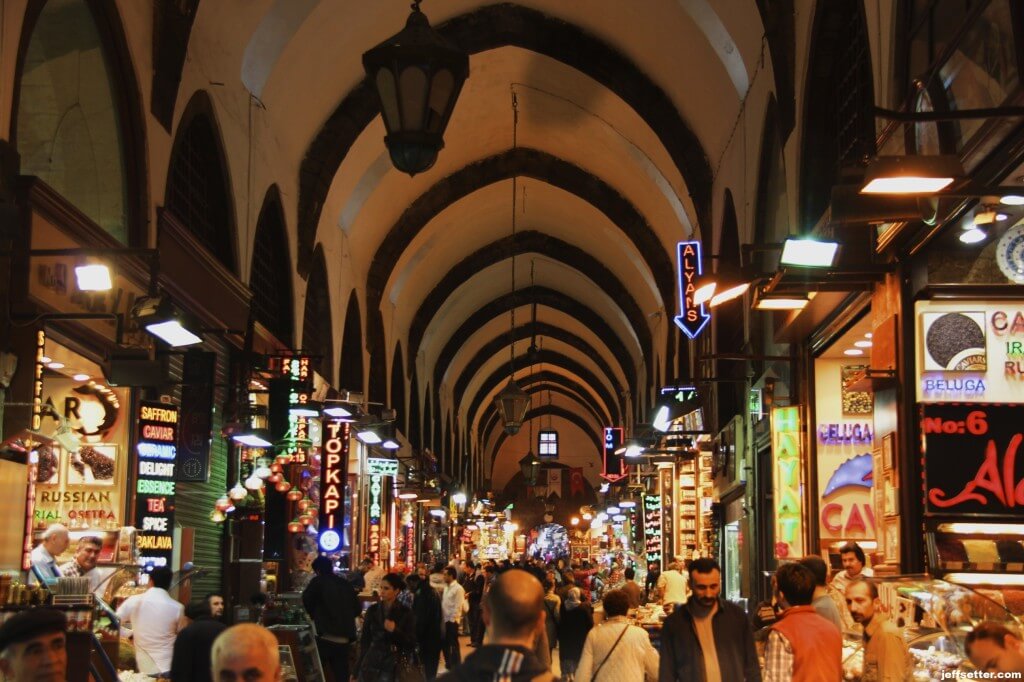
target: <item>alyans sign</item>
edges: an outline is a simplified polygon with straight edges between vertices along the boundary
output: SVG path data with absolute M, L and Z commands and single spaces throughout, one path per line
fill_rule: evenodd
M 143 565 L 164 566 L 170 565 L 173 553 L 173 547 L 176 449 L 179 414 L 179 407 L 162 403 L 142 402 L 139 407 L 137 423 L 138 427 L 136 499 L 137 546 L 141 553 L 140 561 Z

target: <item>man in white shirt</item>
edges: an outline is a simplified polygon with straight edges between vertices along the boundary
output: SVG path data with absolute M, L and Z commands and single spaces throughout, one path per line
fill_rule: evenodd
M 30 570 L 28 584 L 37 583 L 36 575 L 37 571 L 48 583 L 56 580 L 61 574 L 55 559 L 66 550 L 70 542 L 69 531 L 64 525 L 58 523 L 50 525 L 42 536 L 42 542 L 32 550 L 30 557 L 32 566 L 34 570 Z
M 103 579 L 96 567 L 99 554 L 102 548 L 102 540 L 96 536 L 86 536 L 79 539 L 74 559 L 60 566 L 59 570 L 62 577 L 84 577 L 89 579 L 89 591 L 95 593 Z
M 442 646 L 446 669 L 451 670 L 461 663 L 461 653 L 458 637 L 459 625 L 463 612 L 463 603 L 465 599 L 465 590 L 457 580 L 457 573 L 454 567 L 449 566 L 445 568 L 444 578 L 446 585 L 442 598 L 442 616 L 444 623 L 444 641 Z
M 687 579 L 680 570 L 681 567 L 679 561 L 675 561 L 669 565 L 669 569 L 662 573 L 658 581 L 657 586 L 661 596 L 661 600 L 662 604 L 682 604 L 686 602 L 687 598 Z
M 173 652 L 173 647 L 177 634 L 183 625 L 183 605 L 172 598 L 167 591 L 171 585 L 172 571 L 165 567 L 157 567 L 149 575 L 150 587 L 146 592 L 128 598 L 117 610 L 117 615 L 123 624 L 131 623 L 138 667 L 140 672 L 152 675 L 169 674 Z
M 844 570 L 837 572 L 830 585 L 841 594 L 845 594 L 846 587 L 853 581 L 867 577 L 873 577 L 873 570 L 865 566 L 867 559 L 862 548 L 855 542 L 847 542 L 839 550 Z
M 373 593 L 378 591 L 380 583 L 385 573 L 380 563 L 371 561 L 371 568 L 364 574 L 365 586 L 363 593 Z

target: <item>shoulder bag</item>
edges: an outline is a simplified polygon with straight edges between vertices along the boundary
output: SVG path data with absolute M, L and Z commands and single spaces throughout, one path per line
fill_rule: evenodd
M 631 626 L 627 623 L 615 641 L 608 653 L 594 671 L 591 677 L 592 680 L 596 680 L 600 671 L 611 656 L 627 630 Z

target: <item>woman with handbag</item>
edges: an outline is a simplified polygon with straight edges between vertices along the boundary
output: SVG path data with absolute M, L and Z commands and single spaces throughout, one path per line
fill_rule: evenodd
M 403 579 L 398 574 L 390 573 L 382 578 L 378 588 L 380 601 L 370 606 L 365 615 L 360 640 L 360 655 L 356 670 L 356 679 L 360 682 L 423 682 L 425 677 L 416 655 L 416 627 L 414 612 L 396 599 L 405 586 Z
M 585 642 L 575 677 L 575 682 L 652 682 L 658 680 L 659 655 L 652 645 L 648 633 L 640 627 L 630 624 L 626 617 L 630 600 L 624 591 L 615 590 L 607 593 L 603 601 L 606 618 L 605 622 L 590 631 Z

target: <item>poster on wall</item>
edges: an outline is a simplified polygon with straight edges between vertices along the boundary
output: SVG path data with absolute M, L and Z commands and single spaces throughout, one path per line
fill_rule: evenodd
M 1024 304 L 1012 302 L 918 301 L 915 305 L 916 322 L 915 339 L 917 359 L 916 393 L 918 402 L 959 402 L 1024 403 Z
M 775 546 L 774 553 L 777 560 L 804 556 L 804 514 L 802 470 L 802 421 L 800 406 L 788 406 L 772 408 L 771 423 L 773 474 Z
M 1020 406 L 987 404 L 925 404 L 920 406 L 925 480 L 925 513 L 931 515 L 978 517 L 1019 517 L 1024 511 L 1024 466 L 1018 465 L 1018 455 L 1024 436 Z

